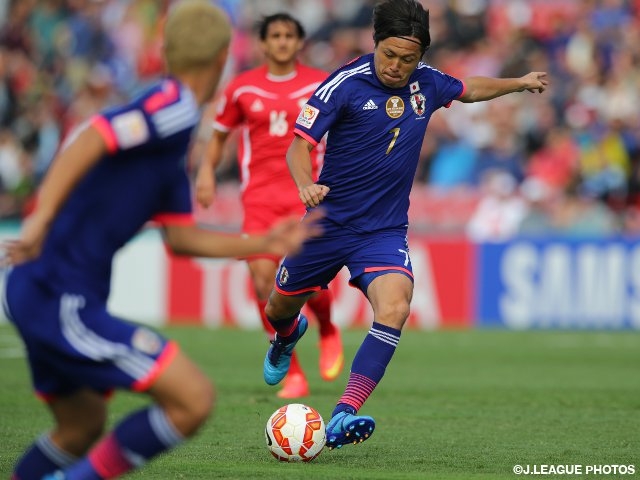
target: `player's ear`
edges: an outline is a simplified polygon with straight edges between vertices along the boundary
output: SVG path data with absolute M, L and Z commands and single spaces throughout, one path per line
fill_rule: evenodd
M 268 49 L 266 40 L 260 40 L 260 49 L 262 53 L 262 54 L 266 56 L 267 52 Z
M 217 65 L 221 71 L 222 70 L 223 70 L 225 66 L 228 59 L 229 55 L 230 46 L 227 44 L 226 46 L 222 48 L 218 55 L 217 60 Z
M 221 48 L 209 65 L 205 67 L 205 72 L 208 84 L 209 84 L 208 89 L 204 94 L 204 98 L 200 101 L 207 102 L 214 96 L 217 89 L 224 70 L 229 53 L 229 47 L 228 45 Z

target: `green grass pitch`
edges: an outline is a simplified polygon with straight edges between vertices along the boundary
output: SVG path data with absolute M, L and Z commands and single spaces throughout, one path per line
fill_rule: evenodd
M 635 465 L 635 476 L 542 476 L 546 478 L 640 478 L 640 332 L 515 332 L 487 330 L 425 332 L 406 329 L 386 375 L 361 412 L 377 419 L 377 429 L 367 442 L 333 451 L 326 450 L 310 464 L 287 464 L 276 461 L 266 450 L 263 429 L 270 414 L 285 402 L 275 396 L 277 388 L 264 385 L 261 364 L 268 345 L 262 332 L 230 329 L 211 330 L 192 327 L 173 327 L 162 330 L 178 341 L 216 383 L 218 399 L 215 415 L 194 439 L 126 478 L 163 480 L 172 479 L 514 479 L 513 465 Z M 25 359 L 20 354 L 20 344 L 11 326 L 0 326 L 0 478 L 8 478 L 14 461 L 33 438 L 50 426 L 50 417 L 31 392 Z M 346 369 L 335 383 L 322 382 L 317 369 L 317 331 L 312 328 L 298 346 L 301 360 L 308 374 L 313 394 L 302 401 L 320 410 L 326 421 L 344 387 L 351 359 L 366 332 L 362 330 L 344 331 Z M 111 401 L 110 422 L 116 421 L 122 414 L 145 403 L 144 397 L 122 392 Z

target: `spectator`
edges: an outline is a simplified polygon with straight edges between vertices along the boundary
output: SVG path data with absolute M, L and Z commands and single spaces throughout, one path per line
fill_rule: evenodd
M 527 203 L 519 196 L 516 179 L 507 171 L 497 169 L 484 172 L 481 182 L 481 187 L 482 196 L 466 228 L 466 233 L 471 240 L 479 242 L 496 242 L 508 240 L 517 234 L 520 225 L 527 212 Z
M 506 119 L 510 141 L 525 165 L 524 176 L 544 180 L 563 189 L 586 161 L 585 188 L 595 196 L 611 190 L 616 195 L 603 194 L 619 212 L 636 201 L 640 188 L 635 173 L 639 155 L 640 133 L 640 24 L 637 0 L 601 0 L 585 2 L 578 0 L 485 0 L 456 2 L 429 2 L 433 41 L 429 57 L 432 66 L 463 78 L 469 70 L 491 76 L 514 77 L 531 70 L 550 72 L 554 87 L 546 95 L 531 102 L 513 105 Z M 103 106 L 130 97 L 162 72 L 160 31 L 167 6 L 178 0 L 2 0 L 0 19 L 0 125 L 16 134 L 38 179 L 45 162 L 42 154 L 54 144 L 53 123 L 58 123 L 60 141 L 71 127 Z M 253 25 L 261 16 L 281 9 L 299 15 L 311 36 L 300 61 L 330 71 L 371 49 L 371 9 L 376 0 L 354 0 L 350 2 L 297 0 L 220 0 L 215 2 L 227 9 L 235 27 L 231 55 L 221 87 L 236 74 L 259 64 L 261 56 L 251 41 Z M 498 119 L 486 105 L 453 106 L 446 117 L 448 131 L 426 140 L 417 181 L 435 189 L 466 181 L 469 165 L 477 163 L 477 150 L 490 155 L 494 138 L 505 133 L 505 119 Z M 32 99 L 42 98 L 43 92 L 52 97 L 46 104 L 53 108 L 44 138 L 27 133 L 42 132 L 30 105 Z M 603 172 L 594 175 L 593 153 L 600 148 L 615 154 L 614 165 L 626 156 L 627 167 L 603 167 Z M 229 170 L 228 179 L 237 182 L 238 172 Z M 109 79 L 96 89 L 96 80 Z M 446 195 L 459 195 L 455 188 Z M 26 105 L 17 100 L 30 98 Z
M 527 176 L 535 178 L 541 181 L 550 187 L 564 189 L 572 180 L 578 168 L 579 150 L 577 145 L 569 130 L 565 128 L 558 127 L 547 132 L 543 147 L 532 155 L 527 166 Z

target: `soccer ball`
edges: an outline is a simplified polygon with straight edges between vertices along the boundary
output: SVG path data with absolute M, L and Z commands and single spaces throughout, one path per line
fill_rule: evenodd
M 279 460 L 285 462 L 309 462 L 320 454 L 325 444 L 326 438 L 325 424 L 320 414 L 313 408 L 303 404 L 295 403 L 282 406 L 271 415 L 266 424 L 265 434 L 267 446 L 272 455 Z

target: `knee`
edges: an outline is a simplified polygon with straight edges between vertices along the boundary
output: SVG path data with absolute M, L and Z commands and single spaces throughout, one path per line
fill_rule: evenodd
M 403 327 L 410 314 L 410 307 L 409 303 L 403 300 L 400 300 L 386 303 L 379 308 L 375 316 L 377 322 L 399 329 Z
M 195 434 L 206 422 L 214 410 L 215 404 L 215 390 L 211 381 L 202 378 L 197 381 L 192 381 L 185 385 L 181 395 L 177 399 L 164 405 L 165 410 L 176 428 L 183 436 L 189 437 Z
M 194 410 L 194 416 L 199 425 L 205 423 L 212 413 L 215 407 L 215 389 L 213 385 L 210 381 L 207 381 L 203 388 L 200 399 Z
M 262 278 L 254 278 L 253 280 L 255 293 L 258 300 L 262 301 L 266 301 L 269 297 L 273 286 L 273 278 L 266 279 Z
M 265 313 L 269 319 L 276 320 L 290 318 L 300 312 L 300 310 L 309 296 L 284 296 L 274 291 L 270 296 L 267 304 L 265 308 Z
M 295 315 L 300 311 L 300 307 L 289 308 L 284 305 L 279 304 L 271 301 L 270 299 L 267 304 L 265 308 L 265 313 L 268 318 L 272 320 L 276 320 L 289 318 Z
M 207 380 L 198 384 L 193 394 L 187 399 L 186 408 L 186 415 L 188 419 L 187 426 L 187 435 L 191 435 L 197 431 L 208 419 L 212 413 L 215 407 L 215 390 L 211 381 Z

